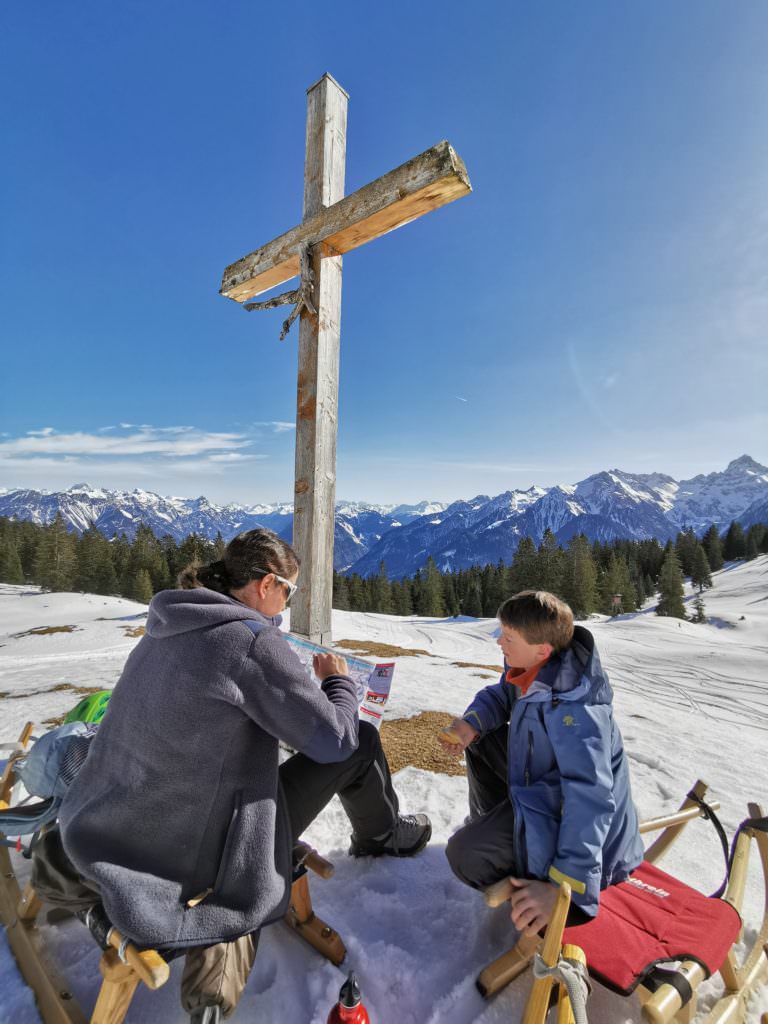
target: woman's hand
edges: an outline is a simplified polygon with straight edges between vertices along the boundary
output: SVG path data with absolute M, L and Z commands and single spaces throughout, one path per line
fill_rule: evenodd
M 313 668 L 316 675 L 322 682 L 329 677 L 335 675 L 348 675 L 348 667 L 346 659 L 343 656 L 330 653 L 318 653 L 313 656 Z
M 448 728 L 438 733 L 438 740 L 445 751 L 454 756 L 461 756 L 466 748 L 479 734 L 469 723 L 462 719 L 454 719 Z
M 508 879 L 514 890 L 510 898 L 511 908 L 511 918 L 517 931 L 532 935 L 537 933 L 547 926 L 558 895 L 558 887 L 551 883 L 537 880 L 521 879 L 512 877 Z

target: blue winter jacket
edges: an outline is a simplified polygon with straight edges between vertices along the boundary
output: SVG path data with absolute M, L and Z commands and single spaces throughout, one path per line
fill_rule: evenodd
M 515 810 L 515 836 L 514 863 L 530 877 L 571 884 L 573 902 L 593 917 L 598 911 L 600 889 L 626 879 L 644 857 L 631 793 L 628 766 L 620 731 L 613 718 L 612 691 L 590 632 L 577 625 L 570 647 L 548 659 L 524 697 L 502 674 L 501 681 L 478 692 L 463 718 L 483 734 L 509 722 L 508 759 L 509 796 Z

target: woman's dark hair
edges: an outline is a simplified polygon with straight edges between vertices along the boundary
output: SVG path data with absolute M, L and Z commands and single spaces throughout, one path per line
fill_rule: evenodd
M 241 588 L 253 579 L 258 578 L 270 572 L 289 578 L 298 572 L 299 558 L 289 544 L 268 528 L 259 528 L 237 535 L 227 545 L 222 559 L 205 565 L 193 563 L 186 567 L 179 575 L 177 583 L 180 589 L 190 589 L 204 587 L 227 595 L 232 589 Z

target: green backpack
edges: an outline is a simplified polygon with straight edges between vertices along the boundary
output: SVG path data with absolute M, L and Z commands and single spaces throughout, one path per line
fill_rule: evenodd
M 103 717 L 112 692 L 111 690 L 103 690 L 89 695 L 79 702 L 64 718 L 64 724 L 79 721 L 87 723 L 99 723 Z

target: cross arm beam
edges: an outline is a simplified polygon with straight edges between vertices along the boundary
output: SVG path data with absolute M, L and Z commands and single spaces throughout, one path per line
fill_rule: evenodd
M 301 250 L 308 245 L 319 246 L 322 256 L 339 256 L 471 192 L 471 186 L 464 163 L 447 140 L 442 142 L 325 209 L 318 214 L 229 266 L 224 271 L 220 294 L 239 302 L 243 302 L 288 280 L 299 273 Z

